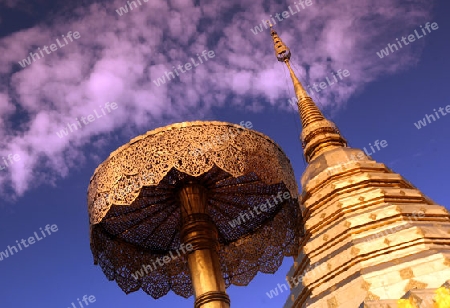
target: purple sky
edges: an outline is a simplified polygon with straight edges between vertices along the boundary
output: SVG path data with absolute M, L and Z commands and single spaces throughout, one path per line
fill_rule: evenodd
M 0 39 L 0 73 L 6 82 L 0 88 L 0 110 L 2 118 L 0 155 L 19 154 L 22 163 L 12 166 L 12 172 L 0 176 L 2 191 L 11 188 L 14 196 L 21 195 L 45 172 L 46 182 L 53 182 L 61 176 L 67 176 L 80 160 L 87 159 L 84 149 L 87 143 L 100 150 L 107 141 L 96 137 L 124 127 L 130 137 L 134 129 L 149 128 L 148 124 L 163 119 L 184 121 L 187 113 L 201 119 L 214 107 L 227 106 L 245 107 L 249 112 L 262 112 L 265 105 L 288 107 L 281 103 L 285 97 L 286 86 L 279 63 L 275 60 L 268 30 L 256 35 L 250 30 L 272 15 L 290 9 L 296 10 L 294 3 L 284 2 L 277 4 L 273 1 L 261 3 L 250 1 L 195 3 L 190 1 L 157 1 L 151 0 L 121 16 L 114 11 L 125 4 L 120 1 L 79 6 L 69 11 L 53 12 L 30 27 L 18 27 Z M 299 69 L 298 74 L 306 84 L 323 80 L 330 75 L 332 70 L 348 69 L 353 77 L 323 93 L 324 105 L 341 106 L 354 94 L 381 75 L 403 69 L 416 63 L 425 44 L 425 39 L 404 50 L 401 58 L 387 57 L 381 61 L 373 54 L 392 40 L 396 33 L 409 33 L 423 21 L 429 21 L 431 7 L 427 1 L 411 1 L 414 5 L 399 5 L 400 1 L 355 1 L 317 2 L 279 23 L 276 28 L 294 52 L 293 62 Z M 121 111 L 110 114 L 106 120 L 96 121 L 65 138 L 59 138 L 56 133 L 75 119 L 92 113 L 107 102 L 117 102 Z M 157 86 L 152 82 L 174 66 L 185 63 L 204 50 L 213 50 L 217 56 L 167 85 Z M 17 64 L 39 48 L 54 44 L 70 31 L 80 33 L 80 38 L 23 68 Z M 14 10 L 25 10 L 20 2 L 10 4 Z M 93 153 L 92 158 L 102 158 Z M 22 120 L 10 123 L 15 118 Z
M 215 120 L 236 123 L 251 121 L 254 129 L 268 135 L 283 148 L 291 161 L 298 180 L 304 169 L 299 140 L 299 120 L 287 100 L 294 95 L 286 69 L 275 58 L 269 30 L 254 35 L 255 28 L 270 15 L 296 9 L 293 1 L 173 1 L 151 0 L 121 16 L 115 11 L 126 5 L 126 1 L 69 1 L 62 3 L 40 0 L 0 0 L 0 170 L 0 204 L 0 252 L 48 224 L 58 224 L 58 231 L 23 251 L 0 261 L 1 307 L 69 307 L 72 302 L 86 294 L 97 296 L 93 307 L 192 307 L 193 298 L 186 300 L 172 294 L 155 301 L 140 291 L 127 296 L 93 264 L 89 246 L 86 188 L 96 166 L 108 157 L 109 153 L 136 136 L 150 130 L 176 122 L 196 120 Z M 304 86 L 323 82 L 338 70 L 348 70 L 350 75 L 316 94 L 317 102 L 338 126 L 353 147 L 366 148 L 376 140 L 386 140 L 389 145 L 371 156 L 399 172 L 438 203 L 448 204 L 448 139 L 450 116 L 443 116 L 418 130 L 414 124 L 436 109 L 450 105 L 448 90 L 450 44 L 448 14 L 450 7 L 445 0 L 428 1 L 424 0 L 312 0 L 312 5 L 277 23 L 275 29 L 292 51 L 292 64 Z M 264 294 L 281 283 L 293 260 L 287 258 L 276 275 L 258 275 L 248 287 L 232 287 L 228 289 L 234 307 L 281 307 L 287 296 L 287 291 L 272 300 Z M 427 22 L 438 22 L 438 29 L 383 58 L 376 55 L 399 38 L 412 34 Z M 176 78 L 158 86 L 153 82 L 175 67 L 195 60 L 205 50 L 214 52 L 214 56 Z M 23 67 L 18 63 L 52 43 L 57 49 Z M 70 133 L 69 125 L 91 114 L 95 116 Z M 79 38 L 71 41 L 67 37 L 68 31 L 79 32 Z M 58 46 L 64 35 L 70 41 L 64 46 Z M 57 136 L 64 128 L 69 130 L 66 136 Z M 114 101 L 116 109 L 109 107 Z

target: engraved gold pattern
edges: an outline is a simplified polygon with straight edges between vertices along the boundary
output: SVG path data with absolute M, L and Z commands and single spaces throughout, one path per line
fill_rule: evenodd
M 226 288 L 231 284 L 245 286 L 254 278 L 258 271 L 265 273 L 274 273 L 281 264 L 284 257 L 297 255 L 300 228 L 302 224 L 298 196 L 298 190 L 291 165 L 284 153 L 272 140 L 264 135 L 233 124 L 221 122 L 184 122 L 156 129 L 134 139 L 114 152 L 96 170 L 91 180 L 88 191 L 88 204 L 91 228 L 91 247 L 95 264 L 99 264 L 109 280 L 115 280 L 124 292 L 129 293 L 141 289 L 154 298 L 162 297 L 171 290 L 180 296 L 188 297 L 194 294 L 186 254 L 178 255 L 176 250 L 181 246 L 181 212 L 177 192 L 187 181 L 195 181 L 207 188 L 207 213 L 217 228 L 218 242 L 217 253 Z M 273 200 L 268 211 L 250 215 L 254 207 L 264 203 L 280 192 L 288 192 L 291 197 L 276 204 Z M 172 254 L 177 257 L 163 266 L 149 266 L 144 276 L 134 279 L 131 275 L 143 270 L 143 266 L 154 264 L 155 260 Z M 242 213 L 248 213 L 249 219 L 240 225 L 231 228 L 229 222 L 238 217 Z

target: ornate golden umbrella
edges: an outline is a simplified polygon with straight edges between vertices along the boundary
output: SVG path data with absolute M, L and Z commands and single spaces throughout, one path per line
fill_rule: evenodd
M 229 298 L 224 289 L 232 284 L 243 286 L 248 284 L 258 272 L 275 273 L 285 256 L 295 256 L 301 221 L 301 216 L 298 201 L 298 189 L 290 162 L 278 145 L 265 135 L 233 124 L 221 122 L 184 122 L 156 129 L 134 139 L 110 154 L 109 158 L 96 169 L 89 185 L 88 198 L 92 250 L 95 264 L 99 264 L 109 280 L 115 280 L 124 292 L 128 293 L 142 289 L 154 298 L 158 298 L 173 290 L 176 294 L 187 297 L 195 293 L 195 307 L 229 307 Z M 275 198 L 281 194 L 289 198 Z

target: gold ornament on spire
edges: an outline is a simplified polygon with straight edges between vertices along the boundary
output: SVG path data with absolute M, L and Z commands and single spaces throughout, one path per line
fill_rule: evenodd
M 273 28 L 272 24 L 268 21 L 274 44 L 275 53 L 278 61 L 285 63 L 288 69 L 294 86 L 294 90 L 297 98 L 297 103 L 302 125 L 302 130 L 301 139 L 305 157 L 307 162 L 309 162 L 322 153 L 337 147 L 347 147 L 347 142 L 341 135 L 338 129 L 334 123 L 326 119 L 322 113 L 302 85 L 295 74 L 289 62 L 291 54 L 290 49 L 286 46 Z

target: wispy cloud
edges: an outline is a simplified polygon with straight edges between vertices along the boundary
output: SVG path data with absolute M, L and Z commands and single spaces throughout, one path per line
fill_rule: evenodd
M 200 119 L 214 106 L 224 106 L 226 97 L 232 97 L 228 104 L 251 105 L 255 97 L 265 98 L 266 104 L 286 106 L 287 94 L 281 64 L 277 63 L 269 34 L 254 35 L 248 30 L 272 13 L 285 10 L 285 4 L 232 1 L 218 1 L 152 0 L 130 14 L 120 16 L 114 11 L 123 4 L 123 0 L 106 3 L 96 3 L 76 8 L 71 15 L 63 14 L 0 39 L 0 114 L 0 155 L 19 154 L 22 162 L 0 177 L 1 194 L 12 189 L 12 195 L 21 195 L 40 177 L 39 183 L 55 181 L 84 159 L 83 147 L 92 141 L 92 137 L 110 132 L 129 122 L 141 129 L 161 119 L 177 121 L 186 119 L 186 115 Z M 306 83 L 318 82 L 333 71 L 344 68 L 352 72 L 351 77 L 341 84 L 323 92 L 321 100 L 325 105 L 339 107 L 354 93 L 381 75 L 398 71 L 417 63 L 423 43 L 381 61 L 372 55 L 390 40 L 421 23 L 430 21 L 431 3 L 426 0 L 405 1 L 395 0 L 351 0 L 315 1 L 311 7 L 278 25 L 277 30 L 293 52 L 293 62 L 297 64 L 299 77 Z M 60 139 L 55 133 L 58 128 L 109 101 L 114 101 L 122 106 L 121 112 L 111 113 L 110 120 L 97 121 L 76 134 Z M 152 81 L 178 63 L 204 50 L 215 50 L 215 59 L 163 87 L 156 87 Z M 66 46 L 50 57 L 46 57 L 25 68 L 20 68 L 18 62 L 31 52 L 69 31 L 78 31 L 82 37 L 76 43 Z M 16 1 L 9 1 L 12 8 Z

